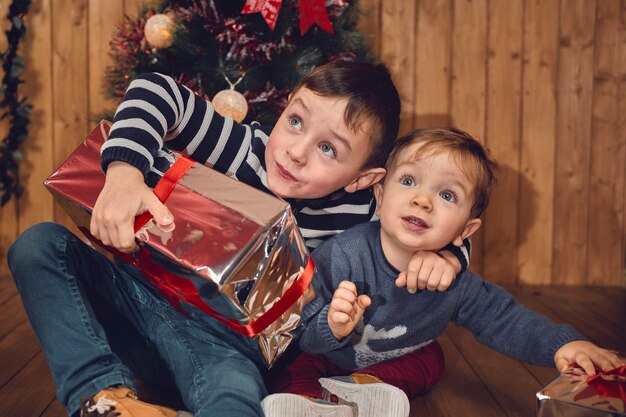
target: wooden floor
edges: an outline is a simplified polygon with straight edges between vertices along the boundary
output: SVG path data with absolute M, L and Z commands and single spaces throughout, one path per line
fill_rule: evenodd
M 533 416 L 535 407 L 534 394 L 557 375 L 555 370 L 524 364 L 506 357 L 478 344 L 466 330 L 451 325 L 440 339 L 446 358 L 446 378 L 429 394 L 411 402 L 411 417 L 428 416 L 526 417 Z M 65 409 L 55 398 L 55 393 L 48 367 L 26 318 L 20 299 L 11 280 L 4 276 L 0 281 L 0 366 L 0 417 L 65 417 Z M 558 322 L 572 323 L 585 335 L 599 345 L 626 352 L 626 289 L 609 288 L 551 287 L 508 287 L 520 302 Z

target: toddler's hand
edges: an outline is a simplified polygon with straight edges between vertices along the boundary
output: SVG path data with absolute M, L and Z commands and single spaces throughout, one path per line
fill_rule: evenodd
M 401 287 L 406 287 L 410 293 L 415 293 L 417 289 L 424 290 L 422 289 L 445 291 L 451 284 L 460 270 L 460 266 L 458 261 L 451 252 L 443 251 L 440 253 L 429 251 L 417 251 L 413 256 L 409 263 L 406 271 L 401 272 L 396 280 L 396 286 Z
M 607 371 L 625 364 L 624 359 L 619 357 L 613 352 L 586 341 L 574 341 L 564 345 L 555 352 L 554 359 L 556 367 L 560 372 L 565 371 L 573 362 L 577 363 L 589 375 L 596 375 L 595 367 Z
M 143 174 L 133 166 L 122 162 L 114 162 L 109 165 L 104 186 L 94 206 L 90 223 L 90 233 L 106 245 L 114 247 L 122 252 L 127 253 L 137 250 L 137 246 L 135 242 L 134 223 L 135 217 L 148 210 L 152 214 L 158 226 L 164 231 L 170 231 L 174 229 L 173 217 L 165 205 L 163 205 L 149 187 L 144 183 Z
M 356 285 L 349 281 L 342 281 L 339 286 L 335 291 L 331 301 L 328 316 L 328 324 L 334 336 L 338 339 L 345 337 L 350 334 L 361 319 L 365 310 L 371 303 L 371 299 L 366 295 L 357 295 Z

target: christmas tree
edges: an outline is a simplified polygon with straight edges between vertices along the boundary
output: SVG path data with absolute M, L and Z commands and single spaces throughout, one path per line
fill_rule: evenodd
M 112 66 L 107 71 L 108 95 L 120 99 L 131 80 L 138 74 L 155 71 L 170 75 L 203 97 L 213 101 L 217 111 L 244 122 L 255 120 L 272 125 L 286 104 L 289 93 L 302 77 L 318 65 L 335 60 L 374 60 L 366 39 L 357 29 L 360 12 L 355 1 L 338 0 L 171 0 L 147 3 L 141 15 L 135 18 L 128 17 L 118 27 L 111 41 Z M 242 97 L 232 90 L 242 93 Z

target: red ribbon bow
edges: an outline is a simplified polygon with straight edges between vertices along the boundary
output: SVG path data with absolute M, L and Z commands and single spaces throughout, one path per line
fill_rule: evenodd
M 104 245 L 89 233 L 85 227 L 80 230 L 93 242 L 104 247 L 118 258 L 139 268 L 147 280 L 158 289 L 162 296 L 182 313 L 188 315 L 179 303 L 183 301 L 197 308 L 238 333 L 250 337 L 256 336 L 288 310 L 305 292 L 312 278 L 314 271 L 314 264 L 310 255 L 302 274 L 268 310 L 250 323 L 243 325 L 237 320 L 227 318 L 211 307 L 203 300 L 194 284 L 187 279 L 171 273 L 154 261 L 146 250 L 141 249 L 133 256 L 123 253 L 112 247 Z M 159 181 L 153 191 L 161 202 L 165 202 L 180 179 L 184 176 L 194 163 L 191 159 L 181 156 Z M 136 218 L 134 227 L 136 233 L 152 216 L 148 211 Z
M 302 36 L 314 24 L 316 24 L 329 33 L 333 34 L 332 24 L 323 0 L 298 0 L 298 6 L 300 13 L 300 32 Z M 247 0 L 241 12 L 243 14 L 260 13 L 270 28 L 274 30 L 279 12 L 282 5 L 282 0 Z
M 591 376 L 586 379 L 589 386 L 595 389 L 600 396 L 605 397 L 619 398 L 626 403 L 626 365 Z

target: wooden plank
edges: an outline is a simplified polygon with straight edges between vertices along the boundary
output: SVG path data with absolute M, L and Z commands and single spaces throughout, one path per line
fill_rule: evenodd
M 543 387 L 528 371 L 520 362 L 479 343 L 468 330 L 451 324 L 448 329 L 447 333 L 457 348 L 462 349 L 462 353 L 474 371 L 480 378 L 482 382 L 508 417 L 525 417 L 533 414 L 535 407 L 535 394 Z
M 623 320 L 625 308 L 621 306 L 611 311 L 605 300 L 595 296 L 592 292 L 582 287 L 574 287 L 566 292 L 559 287 L 547 286 L 541 289 L 543 295 L 542 302 L 559 305 L 559 310 L 566 312 L 567 316 L 566 322 L 570 323 L 586 336 L 593 338 L 596 343 L 604 347 L 622 351 L 626 350 L 626 338 L 620 334 L 620 328 L 623 328 Z M 614 317 L 613 313 L 621 313 L 620 317 Z
M 626 83 L 626 58 L 626 39 L 620 31 L 620 24 L 626 26 L 626 22 L 620 21 L 620 10 L 623 3 L 618 0 L 608 0 L 598 2 L 596 25 L 594 63 L 592 138 L 589 207 L 587 284 L 620 285 L 624 274 L 624 201 L 626 146 L 626 132 L 620 129 L 624 127 L 624 113 L 620 113 L 619 92 L 620 83 Z
M 358 25 L 359 29 L 366 37 L 370 43 L 372 52 L 378 56 L 380 56 L 381 22 L 381 0 L 361 0 L 358 4 L 363 14 L 360 19 Z
M 487 0 L 453 0 L 453 23 L 452 70 L 451 99 L 451 120 L 453 125 L 466 131 L 484 142 L 485 136 L 487 49 Z M 482 230 L 472 238 L 472 256 L 470 269 L 482 275 L 483 256 Z
M 539 383 L 543 388 L 559 376 L 559 371 L 555 368 L 551 368 L 537 365 L 533 365 L 525 363 L 521 363 L 527 370 Z
M 51 375 L 43 354 L 39 353 L 34 357 L 32 361 L 13 378 L 10 383 L 0 388 L 0 397 L 2 397 L 2 401 L 0 401 L 0 416 L 9 416 L 34 417 L 38 416 L 52 403 L 55 398 L 55 392 Z
M 586 279 L 589 203 L 589 179 L 593 77 L 593 42 L 595 23 L 596 1 L 584 0 L 561 1 L 560 22 L 560 41 L 558 53 L 556 144 L 554 203 L 554 249 L 553 284 L 584 284 Z
M 143 11 L 145 7 L 151 4 L 157 4 L 161 2 L 157 0 L 123 0 L 124 6 L 124 13 L 130 17 L 133 18 L 139 15 Z
M 43 417 L 66 417 L 67 415 L 67 411 L 65 407 L 57 400 L 54 400 L 46 409 L 42 415 L 40 416 Z
M 7 317 L 0 322 L 0 340 L 5 337 L 22 323 L 27 320 L 23 307 L 21 299 L 18 295 L 15 295 L 0 306 L 3 312 Z
M 15 330 L 5 337 L 0 340 L 0 351 L 2 354 L 0 357 L 0 387 L 4 386 L 13 377 L 37 355 L 40 351 L 40 347 L 29 323 L 24 320 Z
M 415 103 L 416 127 L 438 127 L 450 125 L 450 89 L 452 38 L 452 0 L 432 0 L 418 2 L 418 9 L 416 65 L 416 94 Z
M 577 296 L 579 300 L 592 310 L 601 314 L 601 320 L 606 323 L 607 327 L 612 328 L 616 330 L 624 326 L 624 317 L 626 317 L 626 290 L 612 287 L 579 287 L 577 286 L 572 288 L 571 292 Z M 557 287 L 556 291 L 558 292 L 555 297 L 555 302 L 560 302 L 566 298 L 565 292 L 562 291 L 562 287 Z M 555 289 L 550 288 L 547 293 L 549 297 L 555 290 Z M 568 289 L 567 294 L 571 293 Z
M 505 415 L 505 410 L 500 407 L 494 398 L 485 387 L 479 377 L 463 355 L 464 347 L 459 348 L 449 338 L 446 331 L 438 340 L 444 352 L 446 363 L 446 374 L 444 380 L 440 383 L 426 396 L 416 398 L 411 403 L 411 417 L 426 416 L 479 416 L 484 417 Z
M 581 334 L 600 346 L 607 348 L 617 348 L 626 342 L 623 335 L 616 329 L 609 326 L 601 318 L 601 313 L 587 306 L 585 297 L 575 293 L 567 287 L 555 288 L 548 286 L 542 286 L 535 289 L 532 293 L 523 288 L 509 287 L 510 291 L 518 301 L 527 307 L 549 318 L 556 323 L 560 324 L 565 323 L 573 325 Z M 561 290 L 564 295 L 562 301 L 555 302 L 556 295 Z
M 52 5 L 52 29 L 53 43 L 52 76 L 54 87 L 53 108 L 54 166 L 58 166 L 84 138 L 90 129 L 88 109 L 89 105 L 88 88 L 88 37 L 87 16 L 88 4 L 87 0 L 56 0 Z M 74 224 L 58 205 L 55 205 L 54 216 L 55 221 L 70 227 Z
M 98 0 L 89 0 L 89 11 L 88 15 L 89 25 L 89 108 L 90 122 L 95 125 L 106 111 L 110 111 L 115 109 L 116 102 L 105 95 L 106 82 L 105 77 L 106 67 L 113 64 L 110 60 L 109 55 L 110 48 L 109 41 L 114 31 L 115 25 L 123 21 L 124 11 L 124 0 L 110 0 L 105 2 Z
M 556 103 L 555 99 L 556 77 L 556 58 L 558 31 L 558 0 L 527 0 L 525 4 L 523 42 L 523 76 L 522 129 L 521 133 L 519 214 L 518 257 L 519 279 L 523 284 L 547 284 L 551 282 L 553 228 L 553 209 L 555 125 Z
M 622 68 L 626 68 L 626 47 L 624 46 L 626 43 L 626 2 L 622 0 L 621 2 L 620 13 L 619 39 L 620 45 L 619 55 L 620 59 L 618 65 Z M 618 86 L 618 106 L 619 104 L 618 114 L 622 115 L 626 114 L 626 77 L 621 77 Z M 620 259 L 626 258 L 625 254 L 626 250 L 626 231 L 622 231 L 622 246 L 623 250 L 620 255 Z M 626 118 L 622 116 L 619 120 L 619 125 L 618 129 L 626 136 Z M 623 273 L 620 285 L 624 288 L 626 288 L 626 273 Z M 626 220 L 623 220 L 622 226 L 626 230 Z M 623 207 L 626 207 L 626 190 L 624 196 L 625 201 Z
M 0 276 L 7 277 L 9 273 L 7 262 L 7 255 L 10 247 L 17 235 L 18 231 L 16 219 L 17 219 L 17 204 L 14 196 L 12 199 L 2 207 L 0 207 Z M 0 134 L 3 138 L 3 133 L 4 129 L 0 125 Z
M 11 244 L 14 240 L 17 234 L 17 227 L 16 223 L 17 215 L 17 205 L 13 196 L 11 201 L 0 208 L 0 276 L 5 276 L 8 272 L 8 267 L 6 261 L 7 253 Z M 7 51 L 8 43 L 7 37 L 3 34 L 12 26 L 6 18 L 11 1 L 7 0 L 1 0 L 0 5 L 0 29 L 2 32 L 2 36 L 0 36 L 0 51 Z M 0 121 L 0 140 L 4 139 L 9 130 L 9 119 L 4 119 Z M 4 72 L 0 66 L 0 77 L 4 77 Z M 21 48 L 20 54 L 23 53 L 23 48 Z
M 415 71 L 415 53 L 416 45 L 415 41 L 416 27 L 416 3 L 399 0 L 386 0 L 382 3 L 381 28 L 381 59 L 388 67 L 400 95 L 402 110 L 400 128 L 400 134 L 408 133 L 414 126 L 415 90 L 415 83 L 412 75 Z
M 4 304 L 9 301 L 9 299 L 13 297 L 17 294 L 17 290 L 10 276 L 6 275 L 4 276 L 0 276 L 0 305 Z
M 523 0 L 514 0 L 506 2 L 491 0 L 489 4 L 488 60 L 486 142 L 492 156 L 499 162 L 500 168 L 497 174 L 498 183 L 492 194 L 483 225 L 484 249 L 484 258 L 483 275 L 498 283 L 515 283 L 518 275 L 517 266 L 517 227 L 519 196 L 519 169 L 521 98 L 521 68 Z
M 53 199 L 42 184 L 44 180 L 54 169 L 53 160 L 53 102 L 52 95 L 53 88 L 52 71 L 51 0 L 43 0 L 32 3 L 28 14 L 24 53 L 25 62 L 24 91 L 33 107 L 30 117 L 29 137 L 24 146 L 25 162 L 20 173 L 25 192 L 19 202 L 19 217 L 18 224 L 20 233 L 35 223 L 53 220 Z

